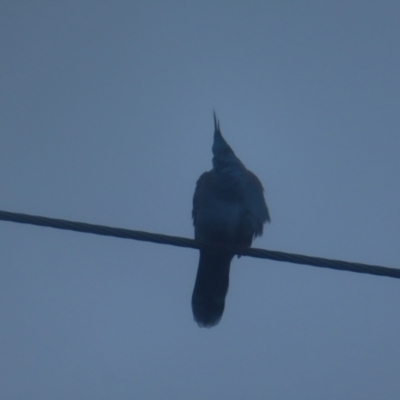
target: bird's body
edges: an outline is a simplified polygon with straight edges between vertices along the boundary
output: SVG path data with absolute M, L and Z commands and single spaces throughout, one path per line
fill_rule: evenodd
M 201 326 L 211 327 L 217 324 L 221 318 L 224 310 L 225 298 L 228 290 L 230 264 L 235 254 L 225 249 L 227 245 L 239 248 L 246 248 L 251 246 L 253 238 L 262 234 L 264 223 L 270 220 L 268 209 L 264 199 L 262 185 L 258 178 L 244 166 L 224 139 L 220 131 L 219 123 L 214 113 L 215 130 L 213 148 L 213 169 L 202 174 L 197 182 L 193 200 L 193 209 L 192 213 L 195 230 L 195 239 L 216 246 L 216 250 L 201 250 L 198 270 L 192 298 L 192 308 L 195 320 Z

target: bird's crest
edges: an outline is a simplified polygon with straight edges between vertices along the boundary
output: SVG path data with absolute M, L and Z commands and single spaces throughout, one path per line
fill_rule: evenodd
M 213 163 L 214 167 L 218 167 L 222 164 L 231 163 L 231 162 L 243 164 L 236 156 L 234 152 L 222 135 L 220 128 L 220 123 L 216 115 L 216 111 L 213 112 L 214 122 L 214 139 L 213 143 L 212 150 L 214 156 L 213 159 Z

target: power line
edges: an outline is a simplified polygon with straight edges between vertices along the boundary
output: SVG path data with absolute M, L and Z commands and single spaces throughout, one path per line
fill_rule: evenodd
M 191 239 L 174 236 L 125 229 L 65 220 L 4 211 L 0 211 L 0 220 L 34 225 L 94 234 L 156 243 L 196 249 L 213 248 L 217 248 L 209 244 L 199 242 Z M 251 248 L 246 250 L 242 249 L 228 248 L 236 254 L 243 256 L 248 256 L 253 257 L 313 266 L 338 270 L 369 274 L 396 278 L 400 278 L 400 269 L 357 263 L 314 257 L 268 250 L 263 249 Z

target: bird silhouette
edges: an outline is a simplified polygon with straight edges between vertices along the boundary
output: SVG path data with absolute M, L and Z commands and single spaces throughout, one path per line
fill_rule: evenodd
M 216 249 L 201 249 L 196 279 L 192 297 L 192 309 L 195 321 L 202 327 L 211 327 L 219 323 L 225 307 L 225 299 L 228 291 L 230 266 L 234 253 L 225 248 L 229 246 L 243 249 L 250 247 L 253 239 L 258 236 L 262 235 L 264 222 L 270 221 L 269 212 L 263 194 L 264 190 L 262 184 L 255 174 L 248 170 L 235 154 L 223 137 L 221 133 L 219 121 L 214 110 L 214 139 L 212 148 L 213 156 L 212 162 L 213 168 L 209 171 L 202 174 L 197 182 L 193 200 L 192 218 L 195 230 L 195 239 L 213 245 Z

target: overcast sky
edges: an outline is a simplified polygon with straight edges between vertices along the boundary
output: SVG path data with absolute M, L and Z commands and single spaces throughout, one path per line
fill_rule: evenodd
M 0 209 L 193 238 L 190 203 L 199 174 L 211 168 L 213 127 L 212 110 L 216 109 L 224 136 L 244 164 L 263 181 L 272 221 L 254 247 L 400 268 L 400 45 L 400 1 L 115 1 L 2 1 L 0 7 Z M 194 250 L 24 225 L 0 221 L 0 398 L 9 400 L 98 399 L 394 399 L 400 397 L 400 280 L 243 257 L 233 260 L 229 295 L 221 324 L 211 329 L 200 329 L 193 320 L 190 303 L 199 254 Z

